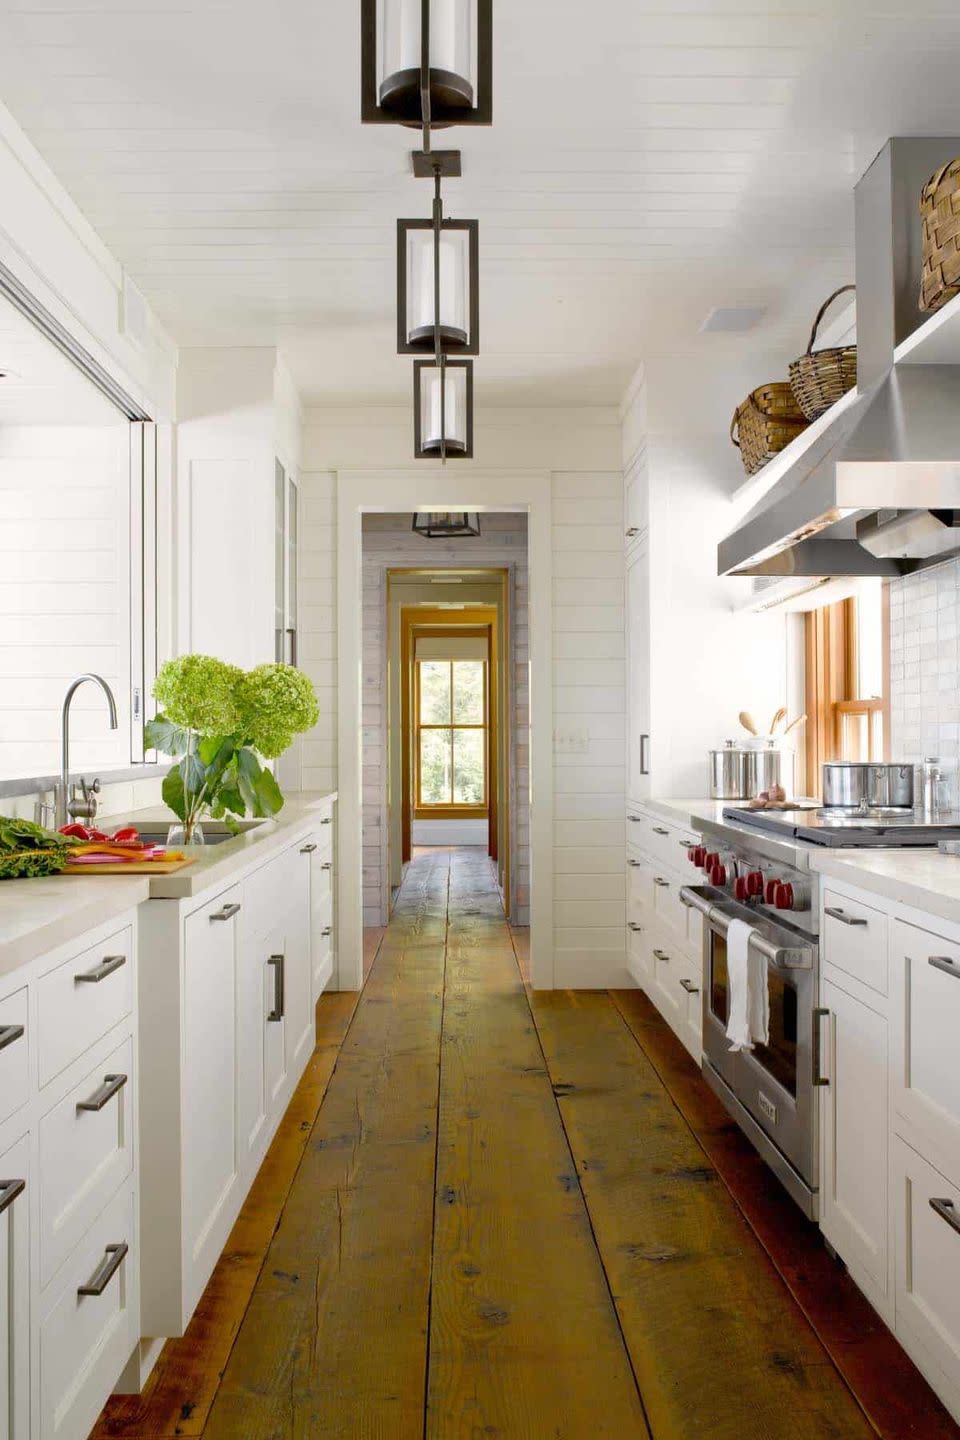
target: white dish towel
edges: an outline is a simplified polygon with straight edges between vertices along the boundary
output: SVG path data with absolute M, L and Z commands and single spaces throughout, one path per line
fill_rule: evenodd
M 726 1033 L 732 1051 L 751 1049 L 755 1043 L 767 1044 L 769 1037 L 769 996 L 767 962 L 765 957 L 749 944 L 753 929 L 747 922 L 735 919 L 730 922 L 726 939 L 728 983 L 728 1019 Z

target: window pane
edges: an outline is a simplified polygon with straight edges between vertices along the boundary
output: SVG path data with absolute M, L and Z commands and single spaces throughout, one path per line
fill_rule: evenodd
M 427 730 L 420 733 L 420 799 L 422 804 L 449 804 L 451 797 L 451 730 Z
M 419 663 L 420 685 L 420 724 L 444 724 L 450 722 L 450 676 L 451 666 L 449 661 L 424 661 Z
M 454 677 L 453 688 L 453 718 L 456 723 L 465 724 L 484 724 L 484 661 L 465 660 L 453 662 Z
M 481 805 L 485 802 L 485 732 L 481 730 L 456 730 L 454 734 L 454 802 L 458 804 Z

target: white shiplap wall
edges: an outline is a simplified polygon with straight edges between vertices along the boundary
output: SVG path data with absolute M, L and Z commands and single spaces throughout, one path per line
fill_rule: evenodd
M 555 984 L 559 987 L 629 985 L 624 965 L 625 886 L 625 655 L 622 475 L 612 472 L 553 473 L 552 482 L 553 513 L 554 759 Z
M 300 665 L 315 684 L 320 708 L 319 722 L 302 740 L 302 783 L 305 790 L 336 790 L 337 766 L 336 516 L 334 472 L 308 469 L 301 472 L 300 485 L 301 528 L 300 541 Z
M 54 772 L 59 768 L 59 711 L 68 682 L 87 669 L 101 674 L 114 691 L 119 711 L 119 729 L 109 730 L 104 699 L 93 686 L 84 686 L 71 707 L 71 762 L 78 769 L 100 770 L 130 763 L 129 698 L 129 574 L 130 570 L 129 427 L 123 423 L 113 426 L 4 426 L 0 431 L 0 775 L 8 778 Z

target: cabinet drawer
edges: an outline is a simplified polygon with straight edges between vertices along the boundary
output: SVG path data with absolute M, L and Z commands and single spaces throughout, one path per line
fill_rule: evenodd
M 653 895 L 653 882 L 654 868 L 649 859 L 639 853 L 631 852 L 627 858 L 627 904 L 626 911 L 628 921 L 644 924 L 652 917 L 654 908 Z
M 915 1144 L 913 1131 L 925 1137 L 947 1159 L 952 1177 L 960 1184 L 960 1084 L 957 1067 L 957 1038 L 960 1033 L 960 945 L 933 933 L 896 920 L 893 931 L 893 1005 L 895 1042 L 894 1095 L 897 1114 L 911 1129 L 906 1138 Z
M 677 979 L 683 997 L 681 1001 L 681 1015 L 683 1026 L 681 1037 L 688 1050 L 699 1065 L 702 1057 L 702 977 L 699 968 L 692 959 L 688 958 L 680 964 Z
M 884 913 L 847 896 L 828 889 L 824 893 L 823 961 L 846 973 L 881 995 L 888 995 L 888 918 Z
M 682 1033 L 686 1012 L 687 996 L 680 984 L 680 978 L 686 974 L 686 958 L 672 940 L 661 933 L 655 936 L 652 943 L 653 987 L 650 997 L 677 1035 Z
M 897 1256 L 896 1261 L 896 1324 L 905 1323 L 920 1342 L 926 1352 L 949 1376 L 960 1374 L 960 1191 L 899 1138 L 895 1142 L 893 1167 L 896 1213 Z
M 48 1296 L 40 1324 L 39 1347 L 40 1440 L 85 1440 L 139 1339 L 140 1326 L 135 1192 L 132 1185 L 125 1186 L 85 1234 Z M 81 1290 L 100 1290 L 100 1294 L 80 1294 Z
M 0 1122 L 4 1121 L 26 1102 L 29 1090 L 28 1037 L 28 989 L 24 987 L 0 1000 Z
M 654 912 L 661 925 L 686 948 L 687 938 L 688 910 L 680 900 L 681 882 L 671 873 L 655 869 L 652 880 Z
M 38 1020 L 39 1084 L 44 1086 L 132 1011 L 134 935 L 132 926 L 126 926 L 97 945 L 74 956 L 38 981 Z
M 130 1036 L 91 1071 L 39 1122 L 39 1169 L 41 1285 L 46 1285 L 93 1219 L 131 1171 L 133 1160 L 133 1042 Z
M 650 988 L 653 971 L 653 961 L 650 934 L 643 925 L 635 921 L 628 921 L 627 954 L 628 970 L 638 985 L 646 991 Z
M 648 817 L 647 822 L 646 846 L 652 858 L 659 863 L 686 876 L 689 864 L 686 851 L 698 841 L 692 830 L 671 825 L 655 817 Z M 689 874 L 699 876 L 700 872 L 690 867 Z

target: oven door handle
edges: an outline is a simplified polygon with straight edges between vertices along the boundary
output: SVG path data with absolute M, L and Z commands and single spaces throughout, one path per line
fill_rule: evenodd
M 808 970 L 813 968 L 813 955 L 811 949 L 800 945 L 787 947 L 777 946 L 755 929 L 751 937 L 751 945 L 773 965 L 778 968 L 792 970 Z M 701 894 L 693 887 L 683 887 L 680 892 L 681 903 L 702 913 L 711 929 L 725 939 L 731 919 L 707 897 Z

